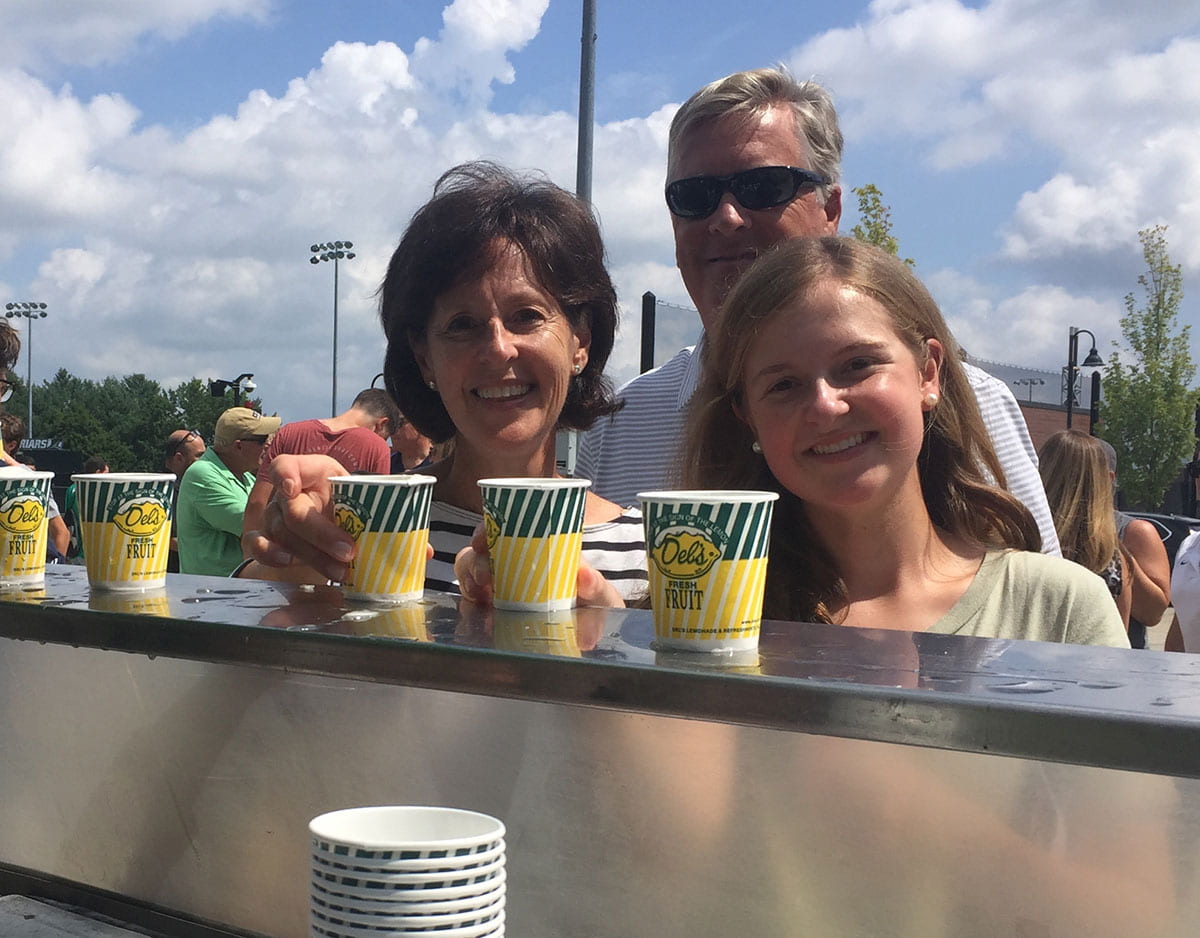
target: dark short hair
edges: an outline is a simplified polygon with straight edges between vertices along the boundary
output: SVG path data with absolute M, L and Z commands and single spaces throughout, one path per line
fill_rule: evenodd
M 603 371 L 613 345 L 618 319 L 616 294 L 604 265 L 604 247 L 596 220 L 588 204 L 541 177 L 521 177 L 491 162 L 472 162 L 449 169 L 436 183 L 433 197 L 413 217 L 391 259 L 380 293 L 380 315 L 388 342 L 384 370 L 386 386 L 406 417 L 426 436 L 438 443 L 451 439 L 457 431 L 436 390 L 425 386 L 413 350 L 413 342 L 423 340 L 438 297 L 459 283 L 482 275 L 495 261 L 495 242 L 507 241 L 520 247 L 539 286 L 554 297 L 573 327 L 588 326 L 592 337 L 583 373 L 573 379 L 558 424 L 566 428 L 587 429 L 600 417 L 620 409 Z
M 19 415 L 6 412 L 0 412 L 0 437 L 3 441 L 5 449 L 11 454 L 19 450 L 25 436 L 26 430 L 25 421 Z
M 381 389 L 372 388 L 360 391 L 353 401 L 352 406 L 362 410 L 376 418 L 386 418 L 392 428 L 397 427 L 401 418 L 401 412 L 391 395 Z
M 82 472 L 90 474 L 99 472 L 108 466 L 107 461 L 101 457 L 97 456 L 91 456 L 83 463 Z
M 21 343 L 19 333 L 6 321 L 0 319 L 0 378 L 9 369 L 15 366 L 19 357 Z

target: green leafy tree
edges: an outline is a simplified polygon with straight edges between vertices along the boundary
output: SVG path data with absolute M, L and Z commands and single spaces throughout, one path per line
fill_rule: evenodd
M 1131 507 L 1155 510 L 1161 506 L 1166 491 L 1192 453 L 1197 393 L 1188 389 L 1196 371 L 1189 350 L 1189 325 L 1177 326 L 1177 313 L 1183 296 L 1181 266 L 1171 264 L 1164 225 L 1138 231 L 1148 269 L 1137 280 L 1146 297 L 1140 307 L 1131 291 L 1125 298 L 1126 315 L 1121 319 L 1122 333 L 1134 359 L 1127 365 L 1115 351 L 1105 369 L 1101 435 L 1112 444 L 1118 455 L 1120 485 Z
M 859 223 L 852 228 L 852 234 L 857 239 L 877 246 L 895 256 L 899 254 L 898 241 L 891 233 L 891 207 L 884 204 L 880 190 L 872 182 L 851 190 L 858 198 Z M 910 266 L 915 266 L 915 261 L 911 258 L 905 258 L 904 262 Z
M 210 445 L 218 416 L 234 404 L 231 391 L 222 397 L 212 397 L 205 382 L 194 378 L 168 390 L 141 374 L 95 380 L 78 378 L 61 368 L 53 379 L 34 389 L 35 431 L 38 437 L 59 440 L 64 448 L 85 457 L 100 456 L 116 471 L 161 471 L 164 442 L 170 432 L 182 428 L 198 430 Z M 29 404 L 24 387 L 17 387 L 7 406 L 13 413 L 24 414 Z M 261 411 L 262 401 L 256 399 L 243 403 Z

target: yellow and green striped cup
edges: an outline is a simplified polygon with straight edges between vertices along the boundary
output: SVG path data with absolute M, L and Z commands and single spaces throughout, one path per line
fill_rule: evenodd
M 398 603 L 418 599 L 423 595 L 427 558 L 430 506 L 435 478 L 427 475 L 399 474 L 395 475 L 350 475 L 331 478 L 336 523 L 354 538 L 358 549 L 343 585 L 343 593 L 349 598 L 379 602 Z
M 581 479 L 551 478 L 495 478 L 479 480 L 493 577 L 493 605 L 500 609 L 540 611 L 552 611 L 572 608 L 576 602 L 578 566 L 581 552 L 584 510 L 589 481 Z
M 81 539 L 90 586 L 112 590 L 140 590 L 159 589 L 165 586 L 169 544 L 172 497 L 176 476 L 168 473 L 99 473 L 72 475 L 76 487 Z
M 725 652 L 756 648 L 759 636 L 772 511 L 777 493 L 749 491 L 661 491 L 640 493 L 646 532 L 650 594 L 658 647 L 707 652 Z
M 48 529 L 47 506 L 54 474 L 50 472 L 32 472 L 20 467 L 2 467 L 0 471 L 0 587 L 35 586 L 44 582 Z

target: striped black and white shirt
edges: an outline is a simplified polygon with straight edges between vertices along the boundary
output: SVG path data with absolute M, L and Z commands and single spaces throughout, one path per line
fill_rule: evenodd
M 640 510 L 628 509 L 613 521 L 584 525 L 582 557 L 609 581 L 626 601 L 644 597 L 648 591 L 648 585 L 643 521 Z M 430 542 L 434 549 L 434 555 L 427 565 L 425 588 L 458 594 L 458 583 L 454 576 L 453 564 L 456 554 L 469 544 L 476 528 L 483 520 L 479 514 L 434 500 L 431 506 L 430 521 Z
M 703 337 L 699 345 L 683 349 L 668 362 L 627 382 L 617 393 L 626 406 L 611 417 L 601 420 L 583 435 L 575 474 L 592 481 L 594 493 L 623 506 L 637 504 L 637 492 L 678 487 L 678 450 L 683 436 L 687 405 L 699 382 Z M 1044 553 L 1062 556 L 1037 463 L 1037 455 L 1018 404 L 1008 385 L 974 365 L 963 365 L 1011 493 L 1030 510 L 1041 532 Z

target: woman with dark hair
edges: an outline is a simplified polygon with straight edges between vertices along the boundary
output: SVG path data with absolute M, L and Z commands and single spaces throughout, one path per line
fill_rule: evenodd
M 1101 581 L 1074 564 L 1038 553 L 1040 537 L 1032 516 L 1015 498 L 991 482 L 1003 478 L 947 326 L 932 298 L 904 263 L 876 248 L 852 239 L 830 238 L 790 240 L 756 262 L 728 294 L 706 354 L 704 377 L 695 397 L 683 463 L 684 480 L 690 487 L 764 489 L 780 493 L 773 520 L 764 617 L 906 630 L 1128 646 L 1121 620 Z
M 380 312 L 387 343 L 384 371 L 386 387 L 411 423 L 436 444 L 452 443 L 449 457 L 421 471 L 436 477 L 430 529 L 434 555 L 426 571 L 428 588 L 457 590 L 452 561 L 482 520 L 479 478 L 556 476 L 556 431 L 585 428 L 618 408 L 603 372 L 613 344 L 617 321 L 616 295 L 604 265 L 604 249 L 597 224 L 586 204 L 543 178 L 519 177 L 491 162 L 456 166 L 437 181 L 433 198 L 415 214 L 391 259 L 381 291 Z M 307 499 L 276 498 L 266 520 L 267 533 L 251 543 L 256 557 L 266 563 L 301 561 L 336 579 L 343 573 L 352 542 L 329 521 L 306 510 L 313 505 L 325 512 L 329 492 L 316 456 L 274 461 L 271 473 L 300 487 Z M 646 575 L 641 516 L 589 493 L 585 510 L 583 592 L 603 600 L 609 582 L 621 598 L 645 593 Z

